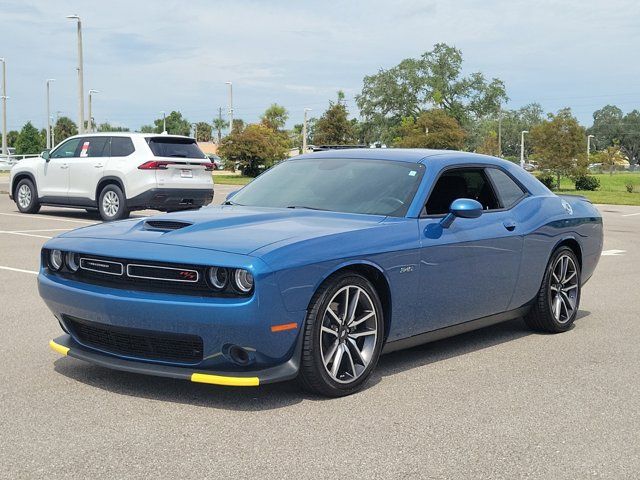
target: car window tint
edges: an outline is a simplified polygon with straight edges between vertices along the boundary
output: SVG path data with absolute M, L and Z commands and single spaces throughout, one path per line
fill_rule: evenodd
M 81 139 L 79 138 L 74 138 L 67 141 L 61 145 L 57 148 L 51 153 L 50 158 L 69 158 L 74 157 L 75 154 Z
M 496 199 L 493 189 L 481 169 L 456 169 L 447 171 L 440 176 L 433 189 L 425 206 L 426 214 L 433 215 L 448 214 L 451 203 L 458 198 L 467 198 L 474 199 L 481 203 L 484 210 L 491 210 L 501 208 Z
M 501 204 L 503 208 L 510 208 L 521 198 L 522 198 L 525 192 L 521 188 L 511 177 L 501 170 L 494 168 L 488 168 L 486 171 L 492 180 Z
M 111 157 L 122 157 L 127 156 L 133 153 L 135 149 L 133 144 L 130 138 L 126 137 L 112 137 L 111 142 Z
M 97 136 L 95 137 L 86 137 L 82 138 L 80 145 L 80 149 L 77 154 L 80 158 L 93 157 L 99 157 L 108 156 L 108 145 L 109 137 L 103 136 Z M 105 156 L 105 149 L 107 153 Z

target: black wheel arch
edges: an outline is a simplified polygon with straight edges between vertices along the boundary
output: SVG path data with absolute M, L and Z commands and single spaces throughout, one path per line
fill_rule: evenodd
M 96 204 L 98 204 L 101 191 L 108 185 L 112 184 L 118 186 L 122 191 L 126 200 L 127 198 L 126 191 L 122 179 L 116 176 L 106 176 L 101 178 L 96 187 L 95 198 Z
M 28 172 L 21 172 L 16 174 L 12 181 L 11 189 L 10 190 L 12 200 L 15 196 L 16 190 L 19 183 L 24 179 L 29 179 L 33 184 L 35 189 L 36 197 L 38 199 L 38 190 L 36 181 L 35 177 L 32 173 Z

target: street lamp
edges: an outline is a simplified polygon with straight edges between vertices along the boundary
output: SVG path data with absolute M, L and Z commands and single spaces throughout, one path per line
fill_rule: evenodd
M 94 125 L 92 113 L 92 94 L 100 93 L 99 91 L 92 89 L 90 89 L 88 93 L 89 97 L 87 98 L 89 99 L 88 106 L 88 112 L 89 132 L 93 133 L 93 125 Z
M 194 123 L 190 125 L 194 128 L 194 137 L 197 143 L 198 140 L 197 132 L 198 133 L 197 127 L 197 123 Z
M 82 37 L 81 19 L 79 15 L 75 14 L 73 15 L 69 15 L 65 18 L 77 21 L 77 33 L 78 55 L 78 81 L 79 115 L 79 121 L 78 130 L 80 134 L 84 133 L 84 101 L 83 78 L 83 60 Z
M 233 129 L 233 95 L 232 82 L 227 80 L 226 84 L 229 85 L 229 94 L 228 105 L 229 127 L 229 133 L 232 133 Z
M 587 165 L 589 165 L 590 151 L 590 143 L 592 138 L 595 138 L 595 136 L 591 134 L 587 136 Z
M 524 129 L 521 133 L 521 147 L 520 164 L 521 168 L 524 168 L 524 135 L 529 133 L 529 131 L 525 130 Z
M 311 111 L 311 109 L 309 108 L 304 108 L 304 114 L 303 129 L 302 134 L 303 138 L 303 142 L 302 153 L 305 154 L 307 150 L 307 112 Z
M 160 113 L 162 114 L 163 120 L 163 129 L 162 133 L 166 133 L 166 118 L 165 111 L 161 111 Z
M 4 58 L 0 58 L 0 62 L 2 62 L 2 96 L 0 96 L 2 100 L 3 107 L 2 120 L 3 118 L 2 133 L 2 153 L 4 156 L 8 156 L 7 140 L 7 136 L 6 103 L 7 98 L 6 91 L 6 61 Z
M 46 149 L 52 149 L 51 138 L 51 124 L 50 117 L 51 119 L 50 112 L 50 83 L 55 81 L 55 79 L 46 79 L 46 104 L 47 126 L 47 134 Z

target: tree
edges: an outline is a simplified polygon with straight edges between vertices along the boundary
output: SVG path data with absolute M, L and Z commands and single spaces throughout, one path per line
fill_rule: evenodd
M 489 131 L 486 135 L 482 143 L 476 148 L 476 153 L 487 155 L 495 156 L 499 156 L 500 152 L 498 142 L 498 134 L 494 131 Z
M 613 146 L 610 146 L 601 151 L 597 152 L 594 156 L 595 163 L 601 163 L 604 171 L 605 167 L 609 169 L 609 173 L 612 174 L 617 165 L 621 167 L 628 164 L 628 161 L 616 141 Z
M 213 128 L 217 131 L 217 143 L 220 144 L 222 136 L 222 130 L 228 128 L 229 123 L 222 118 L 223 117 L 219 117 L 214 119 L 212 124 Z
M 164 124 L 166 121 L 166 130 L 169 134 L 189 136 L 191 129 L 191 125 L 189 121 L 183 117 L 181 113 L 177 111 L 172 111 L 165 119 L 161 118 L 154 120 L 155 129 L 155 133 L 162 133 Z
M 99 132 L 130 132 L 129 128 L 125 127 L 117 126 L 113 126 L 107 122 L 98 125 L 97 130 Z
M 261 119 L 262 123 L 276 131 L 283 130 L 288 119 L 289 115 L 285 107 L 279 105 L 275 103 L 266 109 Z
M 422 111 L 431 108 L 443 109 L 463 126 L 467 125 L 472 118 L 480 118 L 497 112 L 502 104 L 508 100 L 503 82 L 495 77 L 489 82 L 482 73 L 476 72 L 466 76 L 462 76 L 462 51 L 442 43 L 435 44 L 433 50 L 425 52 L 419 59 L 409 58 L 401 61 L 398 65 L 387 70 L 380 69 L 378 73 L 364 77 L 362 93 L 355 98 L 362 117 L 376 125 L 383 134 L 401 123 L 402 119 L 410 117 L 417 118 Z
M 352 123 L 348 119 L 348 111 L 344 103 L 344 93 L 339 90 L 337 102 L 330 101 L 328 109 L 323 114 L 315 123 L 313 138 L 314 145 L 341 145 L 354 143 L 355 139 Z
M 576 169 L 582 166 L 586 157 L 585 130 L 571 113 L 570 108 L 560 110 L 556 115 L 549 114 L 547 119 L 530 130 L 530 137 L 534 155 L 542 169 L 549 169 L 557 175 L 557 185 L 559 185 L 561 175 L 569 176 L 576 173 Z
M 596 145 L 598 149 L 603 149 L 617 144 L 622 151 L 628 158 L 631 163 L 637 163 L 640 159 L 640 112 L 634 110 L 624 115 L 621 109 L 616 106 L 610 105 L 606 105 L 602 109 L 598 110 L 593 113 L 593 125 L 587 132 L 595 136 Z
M 20 155 L 31 154 L 38 154 L 43 150 L 44 146 L 42 142 L 42 138 L 38 129 L 33 126 L 31 122 L 27 122 L 23 127 L 20 132 L 15 143 L 16 154 Z
M 153 125 L 147 125 L 149 124 L 141 126 L 140 131 L 142 133 L 157 133 L 157 128 Z
M 252 176 L 259 174 L 262 168 L 267 168 L 288 156 L 289 147 L 285 137 L 281 134 L 263 124 L 250 124 L 243 128 L 235 128 L 231 134 L 222 139 L 219 151 L 220 155 L 228 161 L 233 163 L 238 162 L 243 175 Z
M 211 141 L 212 137 L 211 132 L 212 134 L 212 126 L 206 122 L 196 122 L 196 126 L 197 136 L 196 141 L 201 142 L 207 142 Z
M 441 109 L 433 109 L 424 112 L 415 120 L 411 117 L 405 118 L 400 127 L 400 136 L 395 140 L 395 145 L 399 147 L 410 148 L 460 149 L 464 145 L 465 133 L 457 121 Z
M 76 125 L 69 117 L 63 116 L 57 119 L 57 121 L 54 127 L 54 137 L 56 144 L 61 142 L 67 138 L 74 135 L 78 135 L 78 130 Z

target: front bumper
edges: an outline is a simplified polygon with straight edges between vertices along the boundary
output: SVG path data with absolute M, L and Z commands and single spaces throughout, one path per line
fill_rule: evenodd
M 293 355 L 290 360 L 280 365 L 256 371 L 242 372 L 229 372 L 195 369 L 191 367 L 180 367 L 149 363 L 144 363 L 125 359 L 105 354 L 85 348 L 73 340 L 71 336 L 65 334 L 49 342 L 50 349 L 64 356 L 68 356 L 100 366 L 127 372 L 186 380 L 193 382 L 227 386 L 241 386 L 248 387 L 290 380 L 296 377 L 299 369 L 299 352 Z M 298 342 L 296 350 L 300 348 L 302 342 Z
M 180 188 L 154 188 L 132 198 L 127 200 L 127 206 L 132 209 L 144 209 L 149 208 L 163 211 L 168 210 L 176 210 L 200 207 L 210 204 L 213 200 L 214 192 L 213 188 L 202 189 Z

